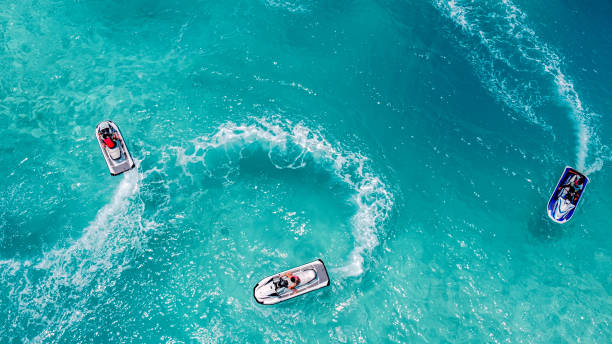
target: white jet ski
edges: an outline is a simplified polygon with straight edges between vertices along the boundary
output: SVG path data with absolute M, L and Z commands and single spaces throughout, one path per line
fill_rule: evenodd
M 96 128 L 96 137 L 101 149 L 109 169 L 111 175 L 115 176 L 125 172 L 135 167 L 135 164 L 128 150 L 124 140 L 117 126 L 111 121 L 103 121 L 98 124 Z
M 328 273 L 322 260 L 319 259 L 315 261 L 265 278 L 254 287 L 254 297 L 258 303 L 266 305 L 276 304 L 309 292 L 314 291 L 327 286 L 330 284 Z

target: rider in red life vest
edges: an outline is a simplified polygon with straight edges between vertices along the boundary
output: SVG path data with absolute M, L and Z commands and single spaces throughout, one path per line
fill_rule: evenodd
M 104 142 L 108 148 L 113 149 L 111 148 L 115 148 L 116 144 L 114 140 L 118 140 L 118 136 L 116 133 L 112 133 L 111 135 L 110 128 L 106 127 L 108 128 L 103 128 L 101 131 L 101 138 L 102 136 Z
M 107 137 L 104 139 L 104 143 L 110 148 L 111 148 L 111 149 L 115 147 L 115 143 L 114 142 L 110 137 Z

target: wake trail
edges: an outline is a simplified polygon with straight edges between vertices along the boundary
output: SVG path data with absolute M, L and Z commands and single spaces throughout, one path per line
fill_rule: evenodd
M 39 333 L 33 338 L 21 338 L 21 340 L 37 342 L 59 339 L 73 324 L 80 322 L 88 314 L 95 311 L 87 307 L 88 299 L 101 295 L 109 287 L 113 286 L 115 282 L 130 263 L 134 252 L 130 251 L 142 246 L 140 234 L 146 225 L 142 218 L 143 206 L 136 198 L 140 189 L 140 176 L 136 168 L 124 174 L 110 201 L 99 210 L 95 218 L 82 232 L 81 236 L 68 246 L 44 252 L 42 257 L 35 261 L 22 261 L 13 259 L 0 262 L 0 275 L 4 284 L 10 288 L 10 301 L 8 306 L 16 311 L 16 315 L 12 320 L 9 332 L 3 335 L 10 338 L 10 333 Z
M 202 136 L 192 141 L 194 153 L 188 154 L 186 149 L 177 147 L 177 163 L 184 166 L 191 163 L 201 163 L 212 174 L 218 173 L 215 166 L 207 166 L 207 154 L 220 150 L 225 151 L 230 161 L 234 155 L 236 159 L 242 158 L 244 150 L 252 146 L 257 146 L 268 152 L 269 161 L 278 169 L 297 169 L 305 167 L 308 162 L 314 163 L 328 171 L 354 191 L 352 200 L 357 207 L 357 211 L 351 220 L 353 236 L 355 243 L 348 260 L 348 264 L 334 270 L 346 276 L 359 276 L 363 271 L 364 257 L 379 244 L 377 233 L 388 217 L 393 204 L 393 197 L 381 179 L 367 170 L 367 158 L 357 153 L 348 152 L 329 142 L 319 133 L 301 124 L 296 124 L 278 119 L 255 118 L 251 124 L 224 123 L 212 136 Z
M 587 174 L 600 170 L 609 151 L 608 147 L 603 145 L 596 133 L 595 119 L 597 115 L 585 108 L 571 79 L 563 73 L 561 65 L 562 59 L 546 44 L 541 41 L 535 32 L 527 23 L 527 15 L 509 0 L 497 0 L 476 2 L 461 0 L 434 0 L 433 5 L 442 15 L 450 19 L 467 36 L 459 39 L 459 44 L 468 51 L 468 58 L 475 69 L 482 82 L 495 97 L 529 122 L 539 126 L 552 133 L 552 127 L 536 114 L 537 110 L 547 99 L 546 95 L 553 88 L 556 92 L 555 97 L 569 108 L 568 114 L 576 129 L 576 167 Z M 533 80 L 532 72 L 546 77 L 550 84 L 543 84 Z M 594 156 L 589 161 L 589 154 Z

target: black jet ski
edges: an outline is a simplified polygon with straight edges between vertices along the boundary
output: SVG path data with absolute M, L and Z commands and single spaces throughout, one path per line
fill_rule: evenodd
M 104 157 L 108 166 L 111 175 L 115 176 L 125 172 L 135 167 L 135 164 L 130 154 L 118 127 L 111 121 L 103 121 L 96 126 L 96 137 L 98 141 Z
M 570 167 L 566 167 L 559 181 L 552 194 L 547 206 L 548 215 L 552 220 L 558 223 L 564 223 L 570 220 L 573 215 L 576 208 L 589 181 L 588 177 L 574 169 Z
M 318 260 L 265 278 L 254 286 L 254 297 L 258 303 L 266 305 L 276 304 L 309 292 L 314 291 L 327 286 L 330 284 L 328 273 L 322 260 Z

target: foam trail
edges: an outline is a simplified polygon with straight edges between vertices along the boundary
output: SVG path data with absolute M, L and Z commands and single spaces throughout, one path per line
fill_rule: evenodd
M 297 13 L 304 13 L 309 12 L 308 7 L 313 4 L 305 3 L 302 1 L 298 1 L 276 0 L 266 0 L 267 5 L 270 7 L 283 9 L 290 12 Z
M 17 316 L 13 321 L 12 328 L 19 333 L 32 333 L 34 329 L 39 333 L 32 341 L 43 342 L 59 338 L 72 324 L 76 323 L 95 310 L 87 309 L 86 304 L 90 298 L 100 294 L 118 278 L 131 261 L 130 250 L 137 249 L 141 244 L 138 233 L 142 228 L 142 205 L 134 201 L 134 197 L 139 191 L 139 172 L 135 169 L 124 174 L 110 202 L 100 209 L 95 218 L 83 231 L 81 237 L 66 248 L 58 248 L 45 253 L 38 262 L 12 260 L 0 262 L 0 270 L 4 281 L 15 281 L 11 287 L 11 301 L 17 310 Z M 29 276 L 40 276 L 33 279 Z
M 591 164 L 587 166 L 587 159 L 590 143 L 594 146 L 599 147 L 600 151 L 603 148 L 600 143 L 593 130 L 592 122 L 593 114 L 585 110 L 572 82 L 571 83 L 561 71 L 558 63 L 545 67 L 545 69 L 550 75 L 554 77 L 559 93 L 565 101 L 569 104 L 572 111 L 572 118 L 575 122 L 577 130 L 577 169 L 587 174 L 600 170 L 603 166 L 603 159 L 598 155 Z
M 258 145 L 267 150 L 270 161 L 279 169 L 287 168 L 296 169 L 306 166 L 306 160 L 310 159 L 329 171 L 355 191 L 353 200 L 357 207 L 357 212 L 351 219 L 352 228 L 355 244 L 349 258 L 349 263 L 336 271 L 348 276 L 357 276 L 363 272 L 364 256 L 378 245 L 377 230 L 387 219 L 393 203 L 393 197 L 381 180 L 365 169 L 367 158 L 355 153 L 348 153 L 331 144 L 318 133 L 301 124 L 293 125 L 288 121 L 259 119 L 254 119 L 254 123 L 249 125 L 223 124 L 214 135 L 201 137 L 192 141 L 195 151 L 191 154 L 187 154 L 185 149 L 177 149 L 177 163 L 183 165 L 190 163 L 202 163 L 206 168 L 206 157 L 209 152 L 223 149 L 227 152 L 234 150 L 237 156 L 241 158 L 243 150 L 252 145 Z
M 483 82 L 498 99 L 530 122 L 539 125 L 548 131 L 552 128 L 536 115 L 536 108 L 546 100 L 545 95 L 550 87 L 546 85 L 540 85 L 531 80 L 530 73 L 536 73 L 549 77 L 552 86 L 556 91 L 556 97 L 568 106 L 570 119 L 575 123 L 577 137 L 576 164 L 578 169 L 590 173 L 600 170 L 603 164 L 602 153 L 608 148 L 601 144 L 594 131 L 594 114 L 585 109 L 571 79 L 562 72 L 561 59 L 548 45 L 540 41 L 534 30 L 526 24 L 526 15 L 509 0 L 477 2 L 458 0 L 436 0 L 433 4 L 442 14 L 452 20 L 472 40 L 460 42 L 468 50 L 470 59 Z M 596 157 L 588 164 L 589 150 L 596 152 Z

